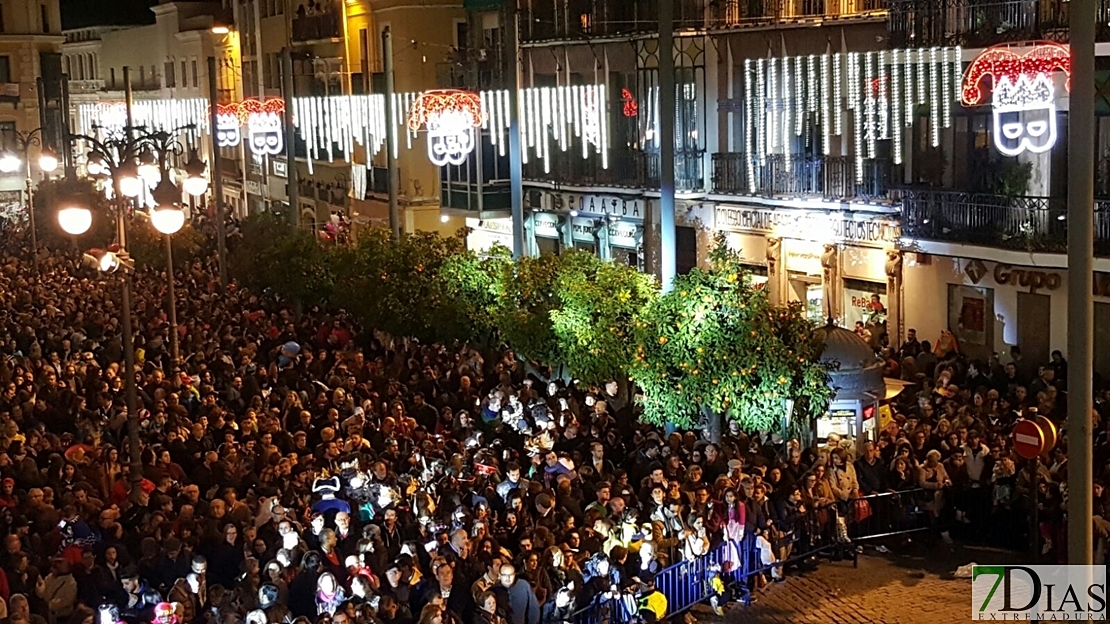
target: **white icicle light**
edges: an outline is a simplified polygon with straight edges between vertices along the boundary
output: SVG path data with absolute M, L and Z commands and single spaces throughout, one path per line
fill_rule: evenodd
M 938 49 L 934 47 L 929 50 L 930 57 L 929 64 L 930 111 L 931 141 L 931 145 L 935 147 L 939 146 L 940 140 L 940 118 L 938 86 Z
M 900 164 L 902 160 L 901 153 L 903 122 L 901 111 L 901 105 L 902 99 L 900 79 L 902 73 L 901 60 L 901 50 L 896 49 L 892 51 L 890 100 L 891 106 L 892 157 L 894 164 Z
M 890 120 L 887 93 L 888 88 L 886 51 L 880 51 L 878 55 L 878 83 L 875 95 L 879 114 L 880 138 L 885 140 L 890 138 Z
M 842 93 L 842 83 L 843 77 L 841 63 L 841 54 L 834 54 L 832 60 L 832 72 L 833 82 L 832 105 L 834 117 L 834 134 L 838 136 L 842 136 L 843 130 L 843 124 L 842 109 L 844 105 Z
M 864 134 L 867 140 L 867 158 L 875 159 L 876 147 L 875 109 L 876 101 L 873 86 L 874 52 L 867 52 L 864 58 L 864 79 L 861 84 L 863 95 L 863 99 L 864 127 Z M 857 170 L 857 179 L 861 176 L 862 172 Z
M 942 92 L 941 96 L 942 100 L 942 114 L 944 127 L 948 129 L 951 125 L 951 104 L 954 97 L 952 90 L 953 84 L 951 78 L 952 68 L 952 64 L 949 57 L 951 50 L 946 48 L 942 52 L 942 57 L 941 61 L 942 65 Z
M 862 174 L 866 139 L 863 135 L 862 126 L 862 111 L 859 104 L 860 91 L 864 88 L 859 79 L 859 59 L 856 53 L 850 53 L 849 64 L 852 69 L 850 74 L 849 91 L 854 105 L 852 113 L 853 121 L 853 137 L 856 160 L 856 176 L 857 182 L 862 181 Z
M 794 124 L 794 132 L 795 136 L 801 136 L 803 131 L 803 126 L 807 111 L 813 110 L 813 106 L 815 102 L 812 96 L 814 91 L 811 85 L 809 89 L 808 100 L 806 90 L 807 86 L 806 82 L 802 79 L 803 73 L 803 60 L 800 56 L 795 59 L 794 88 L 795 97 Z M 811 55 L 809 58 L 811 74 L 813 57 Z
M 748 180 L 749 192 L 754 193 L 755 189 L 754 168 L 753 164 L 755 157 L 753 150 L 754 145 L 753 138 L 755 124 L 754 119 L 752 65 L 750 58 L 746 58 L 744 62 L 745 105 L 743 121 L 744 125 L 745 157 L 746 173 Z
M 768 148 L 769 153 L 773 153 L 778 145 L 778 118 L 779 114 L 777 70 L 777 59 L 773 57 L 769 59 L 769 68 L 768 85 L 770 117 L 769 123 Z
M 759 164 L 762 166 L 766 164 L 767 147 L 766 134 L 767 112 L 767 101 L 765 87 L 765 72 L 766 64 L 763 58 L 759 58 L 757 64 L 757 84 L 756 91 L 758 98 L 756 103 L 757 107 L 757 115 L 756 136 L 757 150 L 759 157 Z
M 821 68 L 820 96 L 820 111 L 819 122 L 821 127 L 822 137 L 822 153 L 826 155 L 830 154 L 830 127 L 832 122 L 829 116 L 830 62 L 829 55 L 822 55 L 820 60 Z M 815 84 L 810 88 L 816 88 Z
M 915 75 L 915 67 L 913 61 L 913 50 L 906 50 L 904 53 L 903 79 L 905 87 L 905 94 L 903 104 L 905 119 L 905 125 L 912 126 L 915 107 L 914 91 Z

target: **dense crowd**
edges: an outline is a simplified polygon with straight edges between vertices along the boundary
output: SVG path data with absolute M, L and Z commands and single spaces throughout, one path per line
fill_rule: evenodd
M 1047 553 L 1060 543 L 1065 453 L 1033 472 L 1012 458 L 1005 433 L 1018 413 L 1033 406 L 1051 417 L 1061 414 L 1066 366 L 1062 360 L 1035 370 L 967 361 L 910 340 L 890 362 L 922 390 L 908 392 L 879 439 L 857 457 L 834 437 L 818 449 L 730 426 L 719 443 L 709 443 L 694 432 L 667 433 L 638 423 L 628 389 L 615 382 L 592 388 L 543 378 L 509 349 L 490 353 L 467 345 L 424 345 L 376 334 L 338 311 L 306 310 L 231 286 L 221 294 L 213 263 L 195 262 L 175 274 L 181 361 L 172 361 L 165 273 L 140 268 L 134 276 L 136 371 L 125 370 L 117 279 L 85 268 L 75 254 L 43 253 L 36 273 L 19 235 L 8 237 L 0 277 L 0 522 L 6 536 L 0 558 L 0 608 L 13 624 L 180 622 L 439 624 L 556 624 L 616 591 L 634 593 L 647 620 L 667 615 L 653 578 L 668 565 L 743 539 L 752 540 L 769 579 L 782 578 L 782 562 L 827 534 L 846 547 L 849 524 L 865 522 L 859 496 L 909 489 L 938 526 L 984 528 L 1002 521 L 1022 536 L 1018 510 L 1037 506 Z M 138 390 L 142 480 L 132 479 L 124 375 L 134 374 Z M 1100 461 L 1107 459 L 1105 430 L 1100 423 Z

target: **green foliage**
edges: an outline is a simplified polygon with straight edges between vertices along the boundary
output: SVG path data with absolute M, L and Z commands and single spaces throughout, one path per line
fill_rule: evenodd
M 365 326 L 380 329 L 397 336 L 411 336 L 427 342 L 465 340 L 490 329 L 481 306 L 488 300 L 490 284 L 484 273 L 487 265 L 467 250 L 464 233 L 445 238 L 433 233 L 404 234 L 399 242 L 394 242 L 388 229 L 377 228 L 360 235 L 357 246 L 343 264 L 344 268 L 339 290 L 342 295 L 342 305 L 354 314 Z
M 442 264 L 439 273 L 444 282 L 448 297 L 456 311 L 467 319 L 470 329 L 455 338 L 464 340 L 470 338 L 481 344 L 486 344 L 494 338 L 497 330 L 492 312 L 498 304 L 499 277 L 505 274 L 505 268 L 512 263 L 510 250 L 498 245 L 481 255 L 469 251 L 450 256 Z M 464 231 L 458 236 L 466 237 Z
M 147 219 L 132 219 L 128 231 L 128 250 L 136 262 L 137 266 L 150 267 L 161 270 L 166 269 L 166 259 L 164 235 L 156 231 Z M 188 266 L 191 262 L 201 257 L 205 251 L 207 241 L 204 235 L 187 223 L 180 231 L 171 236 L 174 267 L 178 269 Z
M 324 249 L 310 233 L 296 228 L 274 213 L 262 212 L 248 217 L 241 225 L 242 237 L 229 255 L 229 268 L 233 276 L 245 286 L 254 290 L 268 290 L 306 305 L 313 305 L 330 300 L 336 280 L 335 252 Z
M 753 288 L 738 254 L 729 251 L 720 237 L 711 255 L 711 269 L 697 269 L 677 278 L 672 291 L 648 303 L 635 326 L 636 345 L 631 375 L 643 392 L 644 420 L 656 424 L 671 422 L 687 428 L 698 424 L 702 406 L 736 420 L 747 430 L 776 430 L 784 413 L 784 400 L 795 399 L 797 413 L 811 415 L 824 410 L 832 393 L 828 386 L 828 366 L 818 363 L 821 346 L 813 339 L 813 326 L 799 303 L 780 308 L 770 304 L 765 290 Z
M 556 288 L 561 259 L 553 255 L 543 255 L 537 258 L 527 257 L 502 265 L 496 279 L 496 304 L 493 310 L 493 322 L 500 331 L 502 339 L 524 358 L 539 363 L 555 366 L 565 363 L 552 324 L 552 312 L 559 307 Z
M 658 296 L 658 288 L 653 279 L 629 266 L 602 260 L 589 252 L 575 251 L 561 257 L 560 265 L 555 285 L 555 294 L 560 306 L 550 312 L 551 325 L 561 356 L 575 377 L 588 384 L 602 384 L 610 380 L 627 378 L 629 366 L 635 352 L 632 331 L 634 320 L 643 308 Z
M 987 180 L 990 187 L 989 191 L 996 194 L 1013 197 L 1025 195 L 1028 191 L 1028 186 L 1032 176 L 1032 162 L 1022 162 L 1015 158 L 1000 157 L 990 162 Z

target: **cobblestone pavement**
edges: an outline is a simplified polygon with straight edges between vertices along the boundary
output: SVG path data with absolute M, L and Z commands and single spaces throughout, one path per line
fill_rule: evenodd
M 860 556 L 858 568 L 853 568 L 851 561 L 837 562 L 823 561 L 816 571 L 789 577 L 785 582 L 772 584 L 754 594 L 752 606 L 735 605 L 726 613 L 722 624 L 815 622 L 852 624 L 861 623 L 904 624 L 926 624 L 971 621 L 970 581 L 954 579 L 952 574 L 957 566 L 970 562 L 991 563 L 1015 560 L 1013 555 L 997 552 L 970 551 L 942 546 L 930 554 L 908 557 L 882 556 L 869 549 L 867 554 Z M 695 615 L 702 624 L 714 624 L 722 619 L 700 609 Z

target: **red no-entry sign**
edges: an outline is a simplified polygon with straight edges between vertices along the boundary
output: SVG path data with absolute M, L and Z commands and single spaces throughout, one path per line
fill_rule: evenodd
M 1016 424 L 1012 433 L 1014 449 L 1020 456 L 1026 459 L 1033 459 L 1039 456 L 1045 448 L 1045 434 L 1039 425 L 1034 420 L 1022 420 Z

